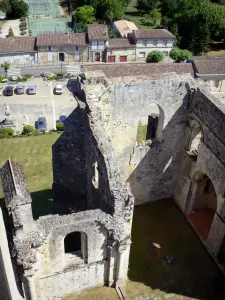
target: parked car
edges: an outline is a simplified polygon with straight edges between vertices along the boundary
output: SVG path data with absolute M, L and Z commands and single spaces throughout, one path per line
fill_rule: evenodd
M 46 119 L 45 117 L 39 117 L 37 123 L 37 127 L 36 129 L 40 130 L 42 132 L 47 130 L 47 126 Z
M 59 122 L 64 122 L 66 119 L 67 118 L 66 115 L 61 115 L 59 118 Z
M 35 94 L 36 94 L 36 86 L 34 85 L 30 85 L 28 88 L 28 94 L 32 95 Z
M 13 94 L 13 86 L 6 86 L 5 90 L 4 91 L 4 95 L 7 96 L 12 96 Z
M 55 89 L 55 93 L 56 95 L 60 95 L 63 94 L 63 85 L 56 85 Z
M 16 89 L 16 93 L 19 94 L 24 94 L 24 86 L 22 85 L 18 85 Z

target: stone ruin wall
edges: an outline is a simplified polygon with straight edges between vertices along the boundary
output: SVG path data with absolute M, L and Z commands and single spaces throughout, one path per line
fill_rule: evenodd
M 101 113 L 102 122 L 108 135 L 111 137 L 121 172 L 126 180 L 130 183 L 131 190 L 135 198 L 135 203 L 139 204 L 160 199 L 172 197 L 176 174 L 179 167 L 181 156 L 181 150 L 184 143 L 184 137 L 189 101 L 189 90 L 187 82 L 190 78 L 187 76 L 179 76 L 175 74 L 164 74 L 162 75 L 153 76 L 114 78 L 106 82 L 102 80 L 96 84 L 91 79 L 85 81 L 84 88 L 88 104 L 97 106 Z M 154 141 L 150 147 L 136 144 L 137 129 L 139 122 L 145 124 L 148 117 L 152 112 L 151 104 L 157 104 L 160 111 L 160 122 L 163 123 L 159 137 Z
M 65 295 L 89 288 L 106 284 L 111 285 L 121 282 L 127 278 L 128 264 L 129 259 L 133 205 L 134 201 L 131 193 L 120 177 L 113 148 L 110 140 L 106 135 L 101 125 L 98 111 L 91 112 L 79 107 L 70 117 L 65 127 L 65 131 L 53 147 L 54 188 L 61 186 L 60 192 L 65 191 L 72 197 L 76 207 L 76 200 L 81 201 L 76 196 L 81 194 L 88 198 L 84 207 L 79 207 L 78 212 L 60 215 L 58 214 L 41 217 L 37 220 L 33 220 L 31 209 L 31 198 L 24 177 L 22 169 L 18 164 L 8 161 L 1 170 L 2 179 L 6 205 L 13 222 L 13 230 L 14 234 L 13 241 L 15 249 L 16 260 L 22 271 L 21 276 L 21 283 L 26 299 L 32 300 L 37 299 L 60 299 Z M 75 231 L 85 233 L 87 238 L 87 250 L 83 262 L 77 263 L 69 259 L 64 250 L 64 239 L 66 235 Z M 87 156 L 92 157 L 92 152 L 98 163 L 99 177 L 99 187 L 103 190 L 99 193 L 100 201 L 100 207 L 96 207 L 91 198 L 90 182 L 92 178 L 92 159 L 88 160 Z M 76 181 L 81 175 L 85 184 L 79 186 Z M 60 200 L 67 203 L 66 194 Z M 79 123 L 74 116 L 79 116 Z M 85 139 L 82 138 L 85 131 Z M 81 151 L 75 151 L 76 147 Z

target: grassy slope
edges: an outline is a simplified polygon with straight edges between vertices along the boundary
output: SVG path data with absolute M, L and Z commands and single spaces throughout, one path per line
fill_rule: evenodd
M 132 0 L 125 9 L 125 18 L 128 17 L 129 21 L 134 22 L 136 26 L 140 29 L 148 29 L 152 27 L 146 26 L 143 24 L 142 23 L 142 17 L 141 13 L 137 10 L 136 6 L 137 2 L 137 0 Z
M 11 158 L 12 160 L 21 164 L 24 170 L 26 179 L 32 196 L 33 201 L 32 205 L 34 216 L 35 217 L 46 214 L 50 211 L 52 200 L 51 192 L 52 178 L 52 152 L 51 147 L 54 142 L 58 139 L 59 135 L 58 133 L 53 133 L 44 135 L 9 139 L 0 139 L 0 166 L 2 166 L 8 158 Z M 2 190 L 0 190 L 0 198 L 3 198 Z

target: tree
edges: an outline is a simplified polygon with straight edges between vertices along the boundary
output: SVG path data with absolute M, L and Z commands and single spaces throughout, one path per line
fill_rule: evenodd
M 195 32 L 192 36 L 192 38 L 190 44 L 190 49 L 196 54 L 206 54 L 209 50 L 209 45 L 211 41 L 210 38 L 210 31 L 207 25 L 200 24 L 198 31 Z
M 159 9 L 156 8 L 154 9 L 150 12 L 150 16 L 154 22 L 155 23 L 160 23 L 161 17 L 161 11 L 160 13 Z
M 76 21 L 77 23 L 86 24 L 90 24 L 95 22 L 94 12 L 94 8 L 91 6 L 85 5 L 81 7 L 78 7 L 75 12 Z
M 160 3 L 159 1 L 155 0 L 138 0 L 137 3 L 137 9 L 141 11 L 149 13 L 152 10 L 158 7 Z
M 124 0 L 95 0 L 93 3 L 93 5 L 95 9 L 95 15 L 97 19 L 106 20 L 104 21 L 116 20 L 120 19 L 123 15 L 124 5 Z
M 10 5 L 8 0 L 1 0 L 0 3 L 0 10 L 6 13 L 10 8 Z
M 7 17 L 13 18 L 17 18 L 26 17 L 28 15 L 29 11 L 29 5 L 25 2 L 22 0 L 11 0 L 10 5 L 11 3 L 11 6 L 9 10 L 7 12 Z
M 146 60 L 147 63 L 156 63 L 162 61 L 164 58 L 164 54 L 162 52 L 158 51 L 150 51 L 152 52 L 148 53 Z
M 190 59 L 192 57 L 192 53 L 190 51 L 186 50 L 182 50 L 176 47 L 174 48 L 170 51 L 170 58 L 171 58 L 177 62 L 181 62 L 187 60 L 185 59 Z
M 13 37 L 14 35 L 14 33 L 11 27 L 12 26 L 10 26 L 8 34 L 9 37 Z
M 5 72 L 7 78 L 7 74 L 10 67 L 10 63 L 8 62 L 3 62 L 5 63 L 1 64 L 1 68 L 3 68 Z

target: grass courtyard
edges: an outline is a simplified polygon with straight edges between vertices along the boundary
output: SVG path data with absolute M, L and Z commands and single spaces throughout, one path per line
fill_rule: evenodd
M 58 139 L 59 135 L 58 133 L 54 133 L 50 134 L 46 134 L 38 136 L 23 137 L 19 138 L 4 139 L 0 139 L 0 168 L 9 157 L 12 160 L 21 164 L 24 170 L 26 179 L 27 181 L 32 198 L 32 208 L 35 219 L 39 216 L 47 214 L 50 212 L 52 203 L 52 195 L 51 191 L 52 185 L 52 152 L 51 147 L 54 142 Z M 2 189 L 0 189 L 0 199 L 3 198 Z
M 225 300 L 225 279 L 215 264 L 182 214 L 172 200 L 169 199 L 135 207 L 132 232 L 132 240 L 129 271 L 128 275 L 129 279 L 125 287 L 125 291 L 129 300 L 163 300 L 167 299 L 178 300 L 190 299 L 209 300 Z M 32 209 L 35 217 L 49 213 L 51 208 L 52 200 L 51 190 L 52 176 L 51 146 L 60 135 L 55 133 L 38 136 L 33 136 L 24 138 L 0 139 L 0 167 L 9 157 L 23 166 L 32 197 L 33 202 Z M 99 288 L 93 290 L 87 291 L 79 295 L 69 296 L 64 300 L 89 300 L 117 300 L 115 290 L 106 288 Z M 167 263 L 166 256 L 171 254 L 174 259 L 171 264 Z M 153 243 L 159 244 L 161 249 L 154 247 Z M 0 197 L 2 199 L 2 191 Z

